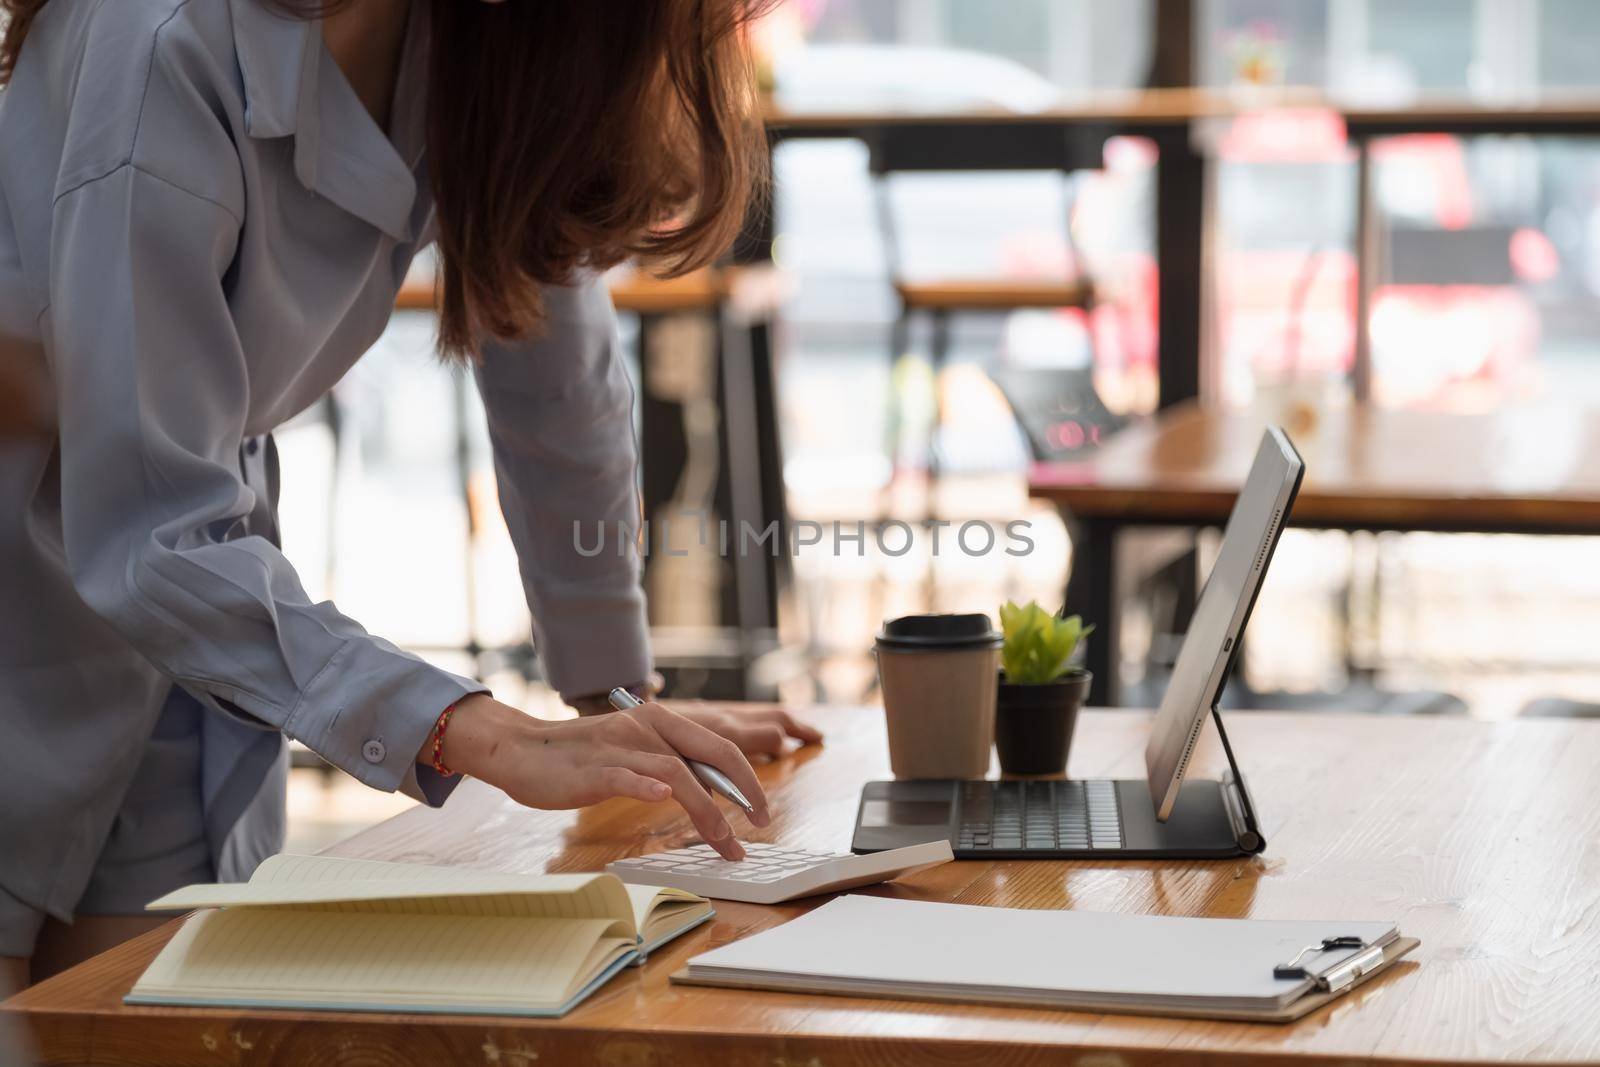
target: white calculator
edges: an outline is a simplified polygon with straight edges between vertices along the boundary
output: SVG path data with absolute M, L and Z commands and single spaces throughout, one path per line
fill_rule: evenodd
M 679 888 L 707 897 L 759 904 L 774 904 L 803 897 L 873 884 L 953 860 L 949 840 L 942 839 L 864 855 L 837 854 L 822 850 L 791 849 L 771 844 L 746 843 L 747 858 L 737 862 L 724 860 L 709 846 L 703 844 L 663 853 L 617 860 L 605 869 L 627 883 Z

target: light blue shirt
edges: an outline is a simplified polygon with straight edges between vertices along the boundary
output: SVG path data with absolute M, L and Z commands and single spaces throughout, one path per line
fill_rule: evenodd
M 413 18 L 388 135 L 375 124 L 325 48 L 318 23 L 281 18 L 257 0 L 51 0 L 33 26 L 0 107 L 0 332 L 38 343 L 53 380 L 60 435 L 53 443 L 0 443 L 0 719 L 6 768 L 0 775 L 0 884 L 24 902 L 66 916 L 81 892 L 172 681 L 207 706 L 205 803 L 250 796 L 290 735 L 369 785 L 442 802 L 450 784 L 412 762 L 444 706 L 482 686 L 437 669 L 368 632 L 329 602 L 313 603 L 275 543 L 275 464 L 267 433 L 323 396 L 381 334 L 413 256 L 433 239 L 433 211 L 424 158 L 425 18 Z M 636 556 L 576 551 L 573 523 L 637 526 L 630 389 L 620 357 L 614 314 L 602 283 L 593 278 L 545 293 L 548 325 L 533 341 L 489 349 L 479 370 L 504 512 L 515 543 L 541 654 L 551 683 L 568 697 L 646 678 L 650 665 Z

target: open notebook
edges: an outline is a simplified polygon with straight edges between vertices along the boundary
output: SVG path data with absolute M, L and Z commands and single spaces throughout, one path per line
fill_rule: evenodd
M 283 855 L 265 860 L 248 883 L 190 886 L 156 900 L 150 911 L 197 910 L 145 971 L 125 1000 L 133 1004 L 541 1015 L 563 1015 L 631 961 L 710 918 L 714 911 L 704 898 L 678 889 L 626 885 L 610 874 L 521 875 L 313 856 Z
M 1211 919 L 986 907 L 864 896 L 844 896 L 777 927 L 695 956 L 671 980 L 690 984 L 877 997 L 963 1001 L 1090 1011 L 1279 1022 L 1301 1017 L 1384 970 L 1419 944 L 1387 922 Z M 1317 951 L 1308 947 L 1333 937 L 1358 939 L 1361 947 Z M 1291 961 L 1306 965 L 1308 977 L 1276 977 L 1277 966 Z

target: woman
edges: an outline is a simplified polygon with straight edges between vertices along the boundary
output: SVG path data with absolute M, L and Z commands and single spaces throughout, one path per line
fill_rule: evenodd
M 737 230 L 756 168 L 759 133 L 739 41 L 741 0 L 665 0 L 623 7 L 579 0 L 0 0 L 11 18 L 0 54 L 0 332 L 43 349 L 54 389 L 55 438 L 0 445 L 0 721 L 9 763 L 0 786 L 0 952 L 13 985 L 34 979 L 136 929 L 145 901 L 184 882 L 242 878 L 283 840 L 284 736 L 295 737 L 366 783 L 441 804 L 460 773 L 482 778 L 532 807 L 573 807 L 615 796 L 679 803 L 701 835 L 731 859 L 743 854 L 726 819 L 675 753 L 707 760 L 729 774 L 768 822 L 765 797 L 744 755 L 816 735 L 777 713 L 749 720 L 674 715 L 653 702 L 628 713 L 545 723 L 494 701 L 481 684 L 440 671 L 371 635 L 328 603 L 312 603 L 275 544 L 276 457 L 268 431 L 321 397 L 381 333 L 410 260 L 431 241 L 442 256 L 440 351 L 474 366 L 484 396 L 505 509 L 550 681 L 575 707 L 598 712 L 611 686 L 641 686 L 651 672 L 635 558 L 577 553 L 573 523 L 637 521 L 629 391 L 616 347 L 614 316 L 595 271 L 640 254 L 686 270 L 712 258 Z

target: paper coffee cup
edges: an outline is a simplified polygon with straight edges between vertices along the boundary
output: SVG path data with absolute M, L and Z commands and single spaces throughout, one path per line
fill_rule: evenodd
M 896 778 L 982 778 L 988 773 L 994 727 L 1001 639 L 987 614 L 910 615 L 886 622 L 874 645 L 885 710 L 891 768 Z

